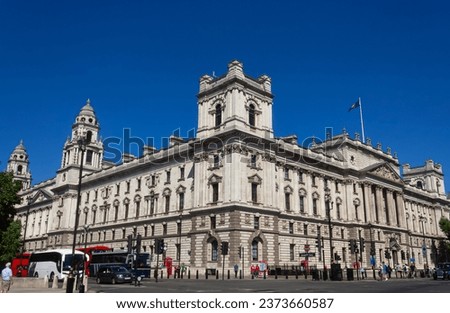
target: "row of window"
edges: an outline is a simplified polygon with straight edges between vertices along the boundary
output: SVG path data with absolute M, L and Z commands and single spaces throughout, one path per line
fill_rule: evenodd
M 255 127 L 256 119 L 255 120 L 256 113 L 255 106 L 254 104 L 250 104 L 248 108 L 248 124 L 253 127 Z M 222 116 L 223 108 L 222 104 L 217 104 L 215 107 L 215 127 L 219 127 L 222 123 Z

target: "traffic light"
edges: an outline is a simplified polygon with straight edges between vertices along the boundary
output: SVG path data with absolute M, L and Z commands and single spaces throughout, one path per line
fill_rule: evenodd
M 223 242 L 222 241 L 221 246 L 222 255 L 228 255 L 228 242 Z
M 163 254 L 164 252 L 164 239 L 160 239 L 159 241 L 158 254 Z
M 353 254 L 356 252 L 357 245 L 356 247 L 356 240 L 354 239 L 350 239 L 349 242 L 349 249 L 352 255 Z
M 365 248 L 365 242 L 364 238 L 360 237 L 359 242 L 360 240 L 360 251 L 361 253 L 364 252 Z
M 127 250 L 128 254 L 131 254 L 133 249 L 133 239 L 131 233 L 129 236 L 128 234 L 127 241 Z
M 140 254 L 141 246 L 142 237 L 139 233 L 136 238 L 136 254 Z
M 242 257 L 242 252 L 241 254 L 242 249 L 241 245 L 238 250 L 238 255 L 241 260 Z
M 316 239 L 315 244 L 315 245 L 318 250 L 319 254 L 321 253 L 322 248 L 322 244 L 321 235 L 319 234 Z
M 372 242 L 371 243 L 370 255 L 374 256 L 375 254 L 376 256 L 375 244 L 376 243 Z
M 391 257 L 390 252 L 387 250 L 385 250 L 385 257 L 386 259 L 390 259 Z

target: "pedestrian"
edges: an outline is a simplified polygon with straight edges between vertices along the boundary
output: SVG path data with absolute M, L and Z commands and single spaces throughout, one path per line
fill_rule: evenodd
M 382 280 L 384 279 L 386 282 L 388 279 L 388 267 L 385 263 L 384 261 L 382 264 Z
M 12 276 L 13 276 L 11 268 L 11 264 L 9 261 L 7 264 L 6 262 L 6 267 L 2 270 L 1 274 L 2 278 L 1 289 L 1 293 L 6 293 L 9 291 L 12 281 Z
M 365 268 L 361 266 L 360 271 L 361 275 L 361 279 L 364 279 L 366 277 L 365 274 Z
M 234 267 L 235 278 L 237 278 L 237 276 L 239 268 L 238 264 L 235 264 Z

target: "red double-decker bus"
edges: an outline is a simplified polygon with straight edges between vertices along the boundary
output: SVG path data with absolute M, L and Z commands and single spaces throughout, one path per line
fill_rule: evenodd
M 21 254 L 17 254 L 15 258 L 12 259 L 11 264 L 11 269 L 14 277 L 27 277 L 28 275 L 29 260 L 31 255 L 30 253 L 25 253 Z
M 85 260 L 85 273 L 89 278 L 90 276 L 90 263 L 92 259 L 92 253 L 95 252 L 99 252 L 112 251 L 112 248 L 106 246 L 98 245 L 96 246 L 91 246 L 84 248 L 77 248 L 76 250 L 83 252 L 88 256 Z

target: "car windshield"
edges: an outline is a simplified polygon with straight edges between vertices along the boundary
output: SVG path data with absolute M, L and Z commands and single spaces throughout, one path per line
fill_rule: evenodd
M 120 273 L 125 273 L 129 271 L 124 267 L 114 267 L 112 270 L 115 272 Z

